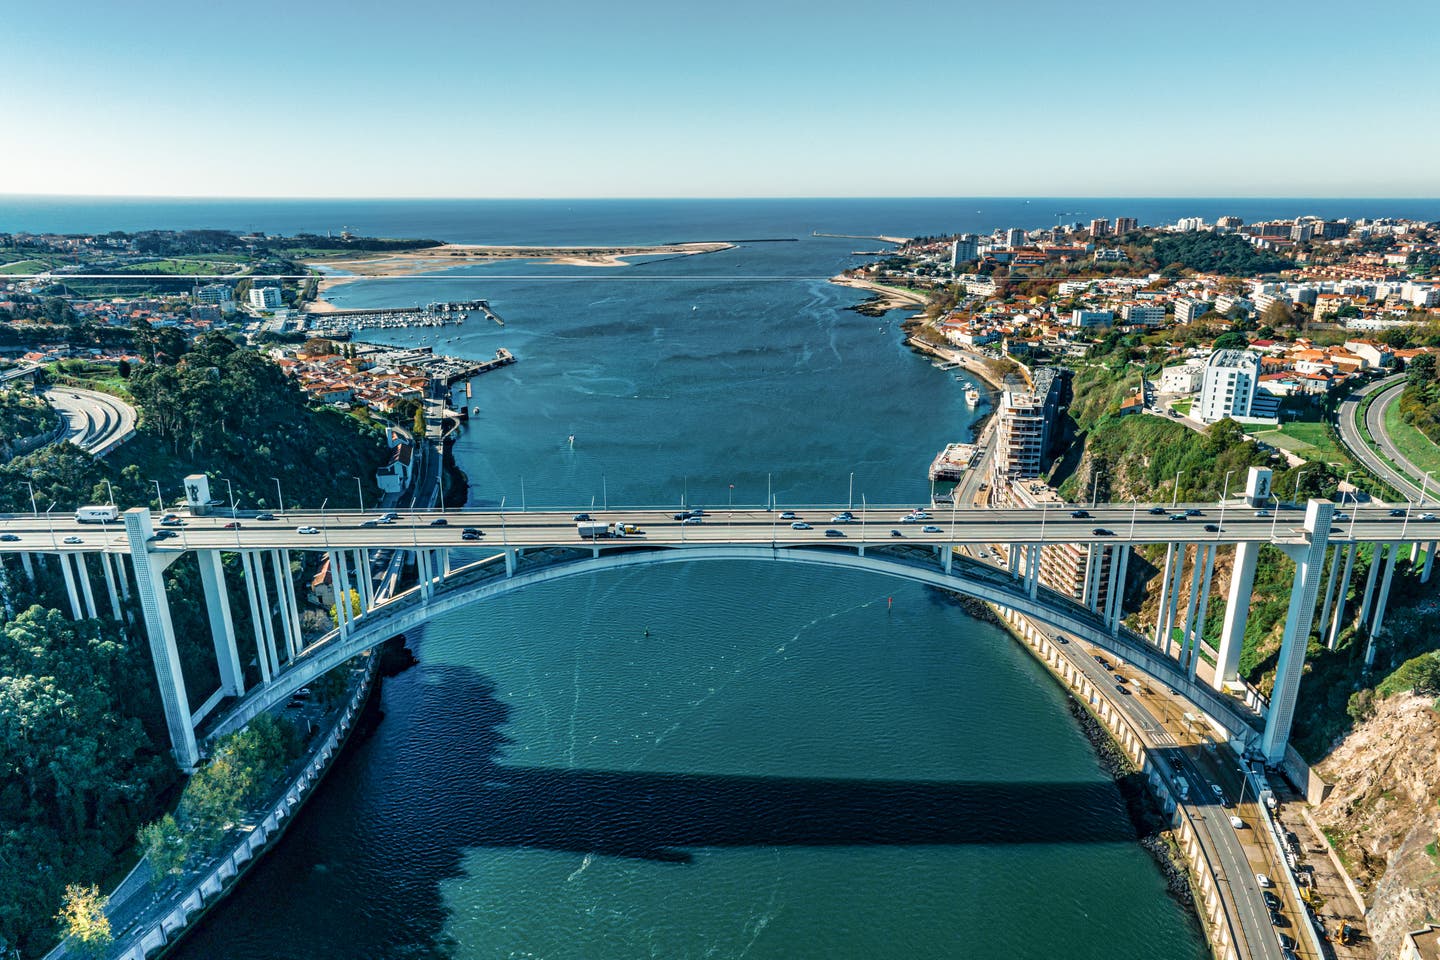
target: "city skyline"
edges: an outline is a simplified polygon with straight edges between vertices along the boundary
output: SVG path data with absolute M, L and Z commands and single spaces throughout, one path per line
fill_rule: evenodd
M 1398 39 L 1440 25 L 1440 12 L 1404 3 L 1374 12 L 1362 33 L 1337 3 L 1248 6 L 1224 1 L 1201 21 L 1124 3 L 1104 14 L 1044 2 L 1020 25 L 1004 10 L 979 4 L 944 13 L 914 4 L 886 10 L 848 3 L 780 9 L 752 3 L 695 13 L 647 3 L 600 9 L 566 2 L 539 11 L 493 7 L 470 9 L 259 5 L 244 23 L 228 12 L 152 2 L 146 13 L 82 2 L 62 27 L 36 9 L 15 12 L 0 43 L 0 82 L 21 93 L 8 112 L 16 148 L 7 159 L 6 193 L 104 196 L 498 198 L 1013 196 L 1195 196 L 1422 197 L 1440 193 L 1440 177 L 1426 159 L 1440 144 L 1440 134 L 1413 121 L 1430 113 L 1440 71 L 1431 60 L 1405 60 Z M 1376 96 L 1379 70 L 1394 70 L 1402 96 Z M 1406 148 L 1375 151 L 1379 136 L 1397 137 Z

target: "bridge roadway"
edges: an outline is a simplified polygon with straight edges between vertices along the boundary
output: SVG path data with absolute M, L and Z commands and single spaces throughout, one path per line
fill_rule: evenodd
M 1340 404 L 1337 411 L 1337 426 L 1342 442 L 1361 463 L 1408 498 L 1419 498 L 1423 504 L 1428 487 L 1434 488 L 1425 481 L 1426 473 L 1404 456 L 1385 432 L 1384 416 L 1387 408 L 1397 400 L 1407 381 L 1404 374 L 1379 380 L 1348 396 Z M 1375 443 L 1374 447 L 1367 442 L 1358 422 L 1359 408 L 1365 397 L 1380 393 L 1366 411 L 1365 426 Z M 1377 446 L 1384 454 L 1377 453 Z
M 899 521 L 908 507 L 869 507 L 849 523 L 831 522 L 838 507 L 812 507 L 793 510 L 814 528 L 796 531 L 777 511 L 750 508 L 708 513 L 701 524 L 683 524 L 673 519 L 674 509 L 618 508 L 594 512 L 597 521 L 636 523 L 644 533 L 634 538 L 580 539 L 572 510 L 501 513 L 497 511 L 407 512 L 393 524 L 360 527 L 378 513 L 291 511 L 271 522 L 239 515 L 239 529 L 225 529 L 229 516 L 184 517 L 184 526 L 170 527 L 176 537 L 150 541 L 150 552 L 161 554 L 203 550 L 289 550 L 457 548 L 490 549 L 589 545 L 606 548 L 633 541 L 668 547 L 732 544 L 770 544 L 787 547 L 819 546 L 866 548 L 897 543 L 937 546 L 1003 543 L 1145 544 L 1150 543 L 1303 543 L 1303 511 L 1282 509 L 1267 517 L 1244 505 L 1227 504 L 1221 530 L 1206 532 L 1205 524 L 1222 524 L 1222 509 L 1210 503 L 1164 506 L 1164 514 L 1149 514 L 1149 505 L 1087 507 L 1088 517 L 1072 518 L 1070 506 L 1051 510 L 965 508 L 934 511 L 932 520 L 910 523 Z M 0 518 L 0 553 L 90 552 L 129 553 L 122 523 L 77 523 L 69 513 L 62 517 L 22 514 Z M 1330 542 L 1426 541 L 1440 537 L 1440 519 L 1415 507 L 1396 517 L 1386 505 L 1350 505 L 1348 519 L 1336 520 L 1330 531 Z M 481 541 L 462 541 L 465 526 L 483 531 Z M 1183 522 L 1168 518 L 1189 508 L 1203 512 Z M 314 527 L 316 534 L 298 533 L 301 527 Z M 842 532 L 844 537 L 826 536 L 830 528 Z

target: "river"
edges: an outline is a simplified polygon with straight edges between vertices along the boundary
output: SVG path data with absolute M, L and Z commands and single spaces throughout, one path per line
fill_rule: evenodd
M 1073 721 L 1058 686 L 1012 639 L 929 590 L 875 576 L 728 562 L 601 575 L 540 586 L 438 621 L 410 640 L 420 664 L 383 684 L 380 721 L 348 751 L 277 850 L 188 939 L 176 958 L 636 958 L 956 957 L 1197 958 L 1209 955 L 1194 918 L 1167 896 L 1159 870 L 1136 841 L 1120 796 Z M 386 332 L 384 338 L 482 358 L 505 345 L 520 362 L 474 381 L 474 416 L 456 450 L 475 504 L 604 506 L 619 520 L 625 503 L 754 504 L 925 502 L 927 462 L 945 442 L 970 438 L 962 384 L 902 346 L 898 314 L 873 319 L 845 309 L 863 295 L 825 283 L 865 242 L 812 238 L 811 229 L 899 234 L 923 229 L 908 206 L 886 219 L 881 208 L 803 217 L 782 204 L 759 216 L 743 204 L 726 221 L 648 226 L 586 208 L 568 242 L 797 237 L 797 243 L 748 243 L 724 253 L 609 270 L 522 264 L 472 267 L 454 281 L 362 281 L 338 289 L 337 303 L 355 308 L 485 296 L 507 324 Z M 565 223 L 453 226 L 443 239 L 556 243 Z

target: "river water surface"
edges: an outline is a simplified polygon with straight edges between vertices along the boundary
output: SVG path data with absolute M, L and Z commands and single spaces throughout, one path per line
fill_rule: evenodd
M 1009 636 L 922 587 L 870 575 L 725 562 L 578 578 L 533 588 L 435 622 L 411 641 L 420 665 L 383 684 L 381 722 L 346 754 L 279 847 L 176 953 L 181 958 L 439 957 L 604 960 L 627 958 L 963 957 L 1198 958 L 1208 954 L 1195 921 L 1171 899 L 1056 685 Z M 476 504 L 605 506 L 619 520 L 625 503 L 701 504 L 722 516 L 726 504 L 842 502 L 925 502 L 927 462 L 944 442 L 970 438 L 962 384 L 903 347 L 896 314 L 876 320 L 845 309 L 862 295 L 822 282 L 869 242 L 812 238 L 812 221 L 778 212 L 759 224 L 742 219 L 653 236 L 619 225 L 609 242 L 793 235 L 799 242 L 747 244 L 726 253 L 611 270 L 520 264 L 474 268 L 455 281 L 364 281 L 338 290 L 340 306 L 399 305 L 486 296 L 507 323 L 384 333 L 388 339 L 481 358 L 506 345 L 520 362 L 474 381 L 478 411 L 456 451 Z M 553 243 L 562 226 L 528 227 L 511 236 Z M 908 232 L 877 217 L 852 232 Z M 481 229 L 445 239 L 497 240 Z

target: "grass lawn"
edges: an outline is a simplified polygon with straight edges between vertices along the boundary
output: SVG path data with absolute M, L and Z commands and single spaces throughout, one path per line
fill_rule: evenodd
M 1275 428 L 1252 431 L 1252 435 L 1265 442 L 1293 453 L 1309 461 L 1337 464 L 1349 469 L 1355 465 L 1348 453 L 1329 434 L 1326 424 L 1316 421 L 1292 421 Z
M 1185 399 L 1177 400 L 1171 403 L 1171 408 L 1183 416 L 1188 417 L 1192 408 L 1194 402 L 1193 398 L 1187 398 Z
M 0 274 L 29 274 L 41 272 L 49 269 L 48 264 L 37 260 L 24 260 L 0 265 Z
M 1384 422 L 1385 430 L 1399 452 L 1422 471 L 1440 471 L 1440 447 L 1413 426 L 1402 419 L 1398 403 L 1392 403 L 1385 411 Z

